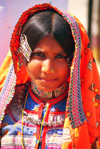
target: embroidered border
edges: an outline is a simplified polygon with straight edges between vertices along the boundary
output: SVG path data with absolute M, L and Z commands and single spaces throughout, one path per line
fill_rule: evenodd
M 80 31 L 78 25 L 75 20 L 70 14 L 64 13 L 63 14 L 64 18 L 68 21 L 71 28 L 75 44 L 75 51 L 74 55 L 73 66 L 71 68 L 71 79 L 69 85 L 68 99 L 67 104 L 67 111 L 70 122 L 70 124 L 71 124 L 73 128 L 75 128 L 84 122 L 86 119 L 83 109 L 82 102 L 81 92 L 80 77 L 80 61 L 81 55 L 80 57 L 81 47 L 81 38 Z
M 2 139 L 2 148 L 9 148 L 9 145 L 11 147 L 15 147 L 16 144 L 16 148 L 19 147 L 17 148 L 22 148 L 22 144 L 21 140 L 22 142 L 21 138 L 22 136 L 21 135 L 17 136 L 13 135 L 6 135 L 8 136 L 4 136 Z M 36 143 L 36 136 L 31 136 L 25 135 L 24 138 L 24 143 L 26 144 L 24 144 L 26 148 L 33 149 L 31 148 L 35 147 Z
M 1 125 L 1 121 L 3 120 L 4 113 L 5 115 L 5 110 L 8 104 L 9 104 L 13 97 L 15 92 L 16 77 L 16 76 L 14 72 L 14 70 L 13 63 L 12 63 L 8 74 L 5 81 L 4 85 L 0 94 L 0 104 L 1 104 L 0 108 L 1 106 L 0 111 L 0 123 Z

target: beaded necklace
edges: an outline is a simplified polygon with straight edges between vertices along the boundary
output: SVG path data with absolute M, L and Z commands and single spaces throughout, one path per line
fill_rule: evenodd
M 24 135 L 23 129 L 24 123 L 24 116 L 28 116 L 28 119 L 31 119 L 34 124 L 39 125 L 40 125 L 40 133 L 39 138 L 36 143 L 36 146 L 38 146 L 40 139 L 42 131 L 42 128 L 45 126 L 52 126 L 56 127 L 57 126 L 65 124 L 64 123 L 65 118 L 65 114 L 62 114 L 57 117 L 56 116 L 56 121 L 54 122 L 52 118 L 52 116 L 47 123 L 46 121 L 45 123 L 45 117 L 47 113 L 49 106 L 48 102 L 46 106 L 47 108 L 47 109 L 43 119 L 42 120 L 38 119 L 35 119 L 35 117 L 33 118 L 31 114 L 27 115 L 26 111 L 25 113 L 25 108 L 28 97 L 29 89 L 29 87 L 25 97 L 25 100 L 22 112 L 22 136 L 21 140 L 23 149 L 25 149 L 24 144 L 24 139 L 23 135 Z M 61 90 L 61 87 L 63 92 L 59 92 L 62 93 L 60 95 L 64 93 L 65 86 L 65 84 L 67 89 L 68 87 L 68 82 L 64 83 L 60 88 Z
M 50 92 L 45 92 L 39 89 L 33 81 L 31 81 L 31 88 L 32 92 L 41 97 L 51 98 L 55 98 L 59 96 L 65 92 L 68 88 L 69 84 L 67 80 L 62 86 L 61 86 L 55 90 Z

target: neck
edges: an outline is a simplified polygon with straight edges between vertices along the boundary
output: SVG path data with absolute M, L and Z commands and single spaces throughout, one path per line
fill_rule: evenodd
M 53 91 L 49 92 L 45 92 L 39 89 L 34 82 L 31 81 L 31 89 L 33 93 L 34 93 L 37 98 L 42 99 L 45 103 L 49 101 L 50 99 L 55 98 L 56 98 L 61 95 L 67 90 L 68 90 L 68 87 L 69 85 L 67 81 L 61 86 L 56 89 Z

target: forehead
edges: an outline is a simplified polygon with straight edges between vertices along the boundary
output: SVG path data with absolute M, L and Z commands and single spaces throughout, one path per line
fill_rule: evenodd
M 56 53 L 54 52 L 59 53 L 60 52 L 61 53 L 65 53 L 63 49 L 58 43 L 53 36 L 49 35 L 45 37 L 37 44 L 37 45 L 34 50 L 35 52 L 35 50 L 39 51 L 42 50 L 40 51 L 51 52 L 49 53 L 53 52 Z

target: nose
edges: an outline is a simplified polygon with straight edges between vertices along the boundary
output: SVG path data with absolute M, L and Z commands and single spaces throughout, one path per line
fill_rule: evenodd
M 50 73 L 54 73 L 52 71 L 52 67 L 54 69 L 53 65 L 53 61 L 50 59 L 45 59 L 47 60 L 43 61 L 42 68 L 42 72 L 44 72 L 48 74 Z

